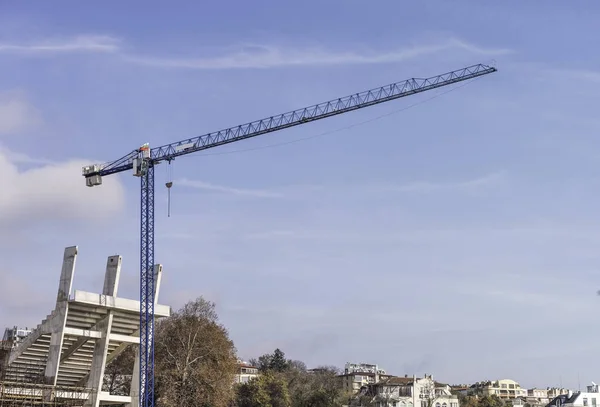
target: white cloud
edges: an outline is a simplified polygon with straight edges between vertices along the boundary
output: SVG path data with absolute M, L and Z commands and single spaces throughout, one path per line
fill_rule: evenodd
M 209 70 L 214 69 L 233 69 L 274 68 L 290 66 L 309 66 L 394 63 L 445 51 L 463 51 L 473 54 L 487 56 L 496 56 L 510 54 L 513 50 L 502 48 L 485 48 L 457 38 L 449 38 L 442 41 L 416 45 L 385 51 L 337 51 L 320 47 L 310 47 L 300 48 L 292 46 L 280 46 L 269 44 L 242 44 L 237 51 L 222 54 L 218 56 L 176 57 L 136 54 L 123 52 L 121 39 L 106 35 L 80 35 L 70 38 L 56 38 L 39 41 L 19 42 L 0 42 L 0 53 L 28 55 L 33 56 L 72 53 L 106 53 L 118 55 L 128 62 L 153 67 Z
M 75 159 L 59 163 L 40 157 L 32 157 L 26 154 L 12 151 L 0 143 L 0 191 L 0 223 L 7 222 L 36 221 L 47 218 L 62 219 L 103 217 L 115 214 L 124 206 L 124 191 L 118 179 L 111 180 L 101 187 L 87 188 L 80 169 L 92 161 Z M 42 121 L 36 108 L 28 103 L 22 95 L 17 93 L 8 93 L 0 96 L 0 135 L 17 134 Z M 37 165 L 36 167 L 25 169 L 20 168 L 19 164 Z
M 468 180 L 458 181 L 454 182 L 440 183 L 421 181 L 398 186 L 382 187 L 385 189 L 392 191 L 406 192 L 427 193 L 451 190 L 471 190 L 496 185 L 505 179 L 505 171 L 499 171 L 481 177 Z
M 19 132 L 33 128 L 41 123 L 41 118 L 37 110 L 28 102 L 23 94 L 16 92 L 5 92 L 0 94 L 0 136 Z
M 6 150 L 0 150 L 0 191 L 0 222 L 38 221 L 44 219 L 48 219 L 50 213 L 52 219 L 84 219 L 103 218 L 117 213 L 124 207 L 124 190 L 118 179 L 113 179 L 99 187 L 87 188 L 81 172 L 81 167 L 92 162 L 87 160 L 72 160 L 60 163 L 46 164 L 35 168 L 24 170 L 20 169 Z M 21 162 L 26 161 L 27 156 L 22 154 L 18 157 Z M 29 158 L 29 162 L 36 161 Z
M 256 189 L 247 189 L 235 188 L 217 185 L 212 184 L 200 181 L 190 180 L 184 178 L 174 182 L 175 184 L 187 187 L 204 190 L 236 195 L 263 198 L 278 198 L 283 197 L 283 195 L 272 191 Z
M 125 57 L 127 61 L 144 65 L 167 68 L 206 69 L 237 69 L 260 68 L 274 68 L 290 66 L 346 65 L 351 64 L 376 64 L 400 62 L 422 56 L 450 50 L 462 50 L 474 54 L 492 56 L 503 55 L 513 52 L 508 49 L 485 48 L 454 38 L 436 44 L 418 45 L 389 51 L 379 52 L 335 51 L 318 47 L 299 49 L 291 47 L 279 47 L 271 45 L 250 45 L 237 52 L 215 57 L 179 58 L 129 55 Z
M 65 53 L 90 52 L 99 53 L 111 53 L 119 50 L 119 40 L 111 36 L 95 35 L 82 35 L 71 38 L 53 39 L 31 42 L 0 42 L 0 53 L 14 53 L 34 55 L 46 54 Z

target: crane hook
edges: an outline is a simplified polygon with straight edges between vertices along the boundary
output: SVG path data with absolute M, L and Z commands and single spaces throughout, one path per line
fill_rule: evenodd
M 165 185 L 167 189 L 168 193 L 168 217 L 170 217 L 171 211 L 171 188 L 173 185 L 172 179 L 172 175 L 171 160 L 168 161 L 167 174 L 168 180 Z

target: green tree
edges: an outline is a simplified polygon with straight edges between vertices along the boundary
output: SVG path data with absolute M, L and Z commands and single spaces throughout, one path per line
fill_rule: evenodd
M 278 348 L 273 352 L 270 362 L 270 369 L 277 372 L 284 372 L 288 367 L 288 363 L 285 357 L 285 353 Z
M 282 376 L 278 374 L 269 371 L 250 381 L 237 386 L 235 403 L 237 407 L 291 407 L 290 398 L 286 382 Z
M 250 363 L 258 368 L 260 372 L 274 371 L 277 372 L 283 372 L 287 370 L 289 366 L 289 361 L 286 360 L 284 352 L 277 348 L 272 354 L 265 354 L 261 356 L 257 359 L 250 359 Z M 295 361 L 296 363 L 299 361 Z
M 116 395 L 129 395 L 130 391 L 131 376 L 132 376 L 134 366 L 135 350 L 135 346 L 128 346 L 106 366 L 105 370 L 103 386 L 103 390 Z
M 271 407 L 270 401 L 270 397 L 264 385 L 264 381 L 261 377 L 249 381 L 249 382 L 238 385 L 236 391 L 236 407 Z
M 478 399 L 479 403 L 478 402 L 478 407 L 505 407 L 505 404 L 503 400 L 496 395 L 486 395 Z
M 266 354 L 250 361 L 253 365 L 257 366 L 261 372 L 261 378 L 265 378 L 273 407 L 280 407 L 285 404 L 286 398 L 292 407 L 334 407 L 347 405 L 351 399 L 350 395 L 343 392 L 338 376 L 339 372 L 337 368 L 329 366 L 319 368 L 308 371 L 305 364 L 301 361 L 284 358 L 285 354 L 281 349 L 277 349 L 271 354 Z M 282 403 L 278 405 L 278 399 Z
M 201 406 L 220 407 L 228 406 L 234 395 L 232 386 L 238 366 L 235 348 L 224 326 L 219 323 L 214 303 L 199 298 L 189 302 L 171 316 L 160 321 L 156 326 L 155 358 L 157 375 L 156 380 L 160 387 L 160 392 L 156 404 L 166 407 L 197 407 Z
M 269 395 L 272 407 L 287 407 L 291 406 L 287 383 L 284 378 L 280 375 L 275 374 L 271 373 L 266 373 L 268 374 L 263 375 L 267 392 Z
M 467 396 L 459 393 L 458 395 L 459 403 L 460 407 L 479 407 L 479 400 L 477 397 L 473 396 Z

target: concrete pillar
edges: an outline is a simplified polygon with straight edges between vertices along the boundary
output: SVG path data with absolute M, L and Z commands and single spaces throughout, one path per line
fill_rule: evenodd
M 109 339 L 114 315 L 113 311 L 108 311 L 107 317 L 98 324 L 98 330 L 102 334 L 101 338 L 96 340 L 94 348 L 94 352 L 89 376 L 86 387 L 92 390 L 90 396 L 86 401 L 85 406 L 94 407 L 99 407 L 100 403 L 100 394 L 102 387 L 109 343 Z M 105 275 L 104 285 L 102 295 L 116 297 L 117 293 L 120 275 L 122 258 L 117 255 L 108 257 Z
M 117 296 L 120 277 L 122 258 L 118 255 L 108 257 L 106 269 L 105 276 L 104 284 L 102 294 L 112 296 Z
M 48 357 L 45 370 L 45 383 L 52 385 L 56 385 L 60 359 L 64 336 L 63 334 L 67 315 L 68 301 L 72 285 L 77 253 L 77 246 L 74 246 L 65 248 L 63 262 L 59 284 L 55 309 L 50 324 L 51 337 Z
M 132 403 L 127 405 L 127 407 L 139 407 L 139 397 L 140 373 L 139 369 L 140 363 L 139 346 L 136 346 L 135 353 L 135 357 L 134 366 L 132 374 L 132 378 L 130 388 L 130 395 L 132 399 Z M 154 305 L 156 306 L 158 303 L 158 297 L 161 283 L 162 275 L 162 271 L 163 267 L 159 264 L 154 266 Z

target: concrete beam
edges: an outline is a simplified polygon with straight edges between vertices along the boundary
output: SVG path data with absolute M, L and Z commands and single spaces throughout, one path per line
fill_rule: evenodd
M 71 345 L 68 349 L 63 352 L 60 361 L 61 363 L 66 360 L 84 345 L 89 341 L 90 337 L 91 336 L 80 336 L 76 342 Z M 98 330 L 98 323 L 97 323 L 92 326 L 91 330 L 96 331 Z M 98 321 L 101 322 L 103 321 Z
M 111 333 L 109 339 L 114 342 L 119 342 L 129 344 L 139 344 L 140 340 L 139 336 L 133 336 L 118 334 Z
M 99 397 L 102 403 L 102 405 L 109 404 L 121 404 L 130 403 L 131 401 L 131 397 L 127 396 L 112 395 L 104 391 L 100 393 Z
M 128 299 L 110 296 L 104 296 L 100 294 L 76 290 L 75 289 L 74 298 L 69 302 L 80 304 L 93 305 L 99 308 L 113 309 L 119 311 L 128 312 L 135 315 L 139 315 L 140 302 L 135 300 Z M 155 304 L 155 315 L 161 317 L 168 317 L 170 314 L 170 306 Z
M 65 327 L 63 331 L 64 335 L 81 337 L 98 339 L 102 337 L 102 335 L 100 331 L 83 329 L 70 327 Z M 99 322 L 98 326 L 102 325 Z
M 122 261 L 122 257 L 118 255 L 108 257 L 105 275 L 104 285 L 102 293 L 105 295 L 117 296 L 120 277 L 121 267 Z
M 101 337 L 95 341 L 94 353 L 87 383 L 87 387 L 95 390 L 91 395 L 90 399 L 86 401 L 85 406 L 96 407 L 100 406 L 103 381 L 109 345 L 109 339 L 111 335 L 112 324 L 114 316 L 113 310 L 109 310 L 107 316 L 99 325 Z M 104 284 L 102 297 L 109 298 L 116 298 L 121 267 L 121 260 L 120 256 L 110 256 L 107 260 Z
M 77 253 L 77 246 L 74 246 L 65 248 L 63 259 L 63 264 L 60 278 L 54 315 L 51 320 L 51 337 L 47 362 L 45 372 L 45 383 L 55 386 L 56 384 L 64 336 L 64 330 L 67 316 L 68 302 L 73 280 Z

